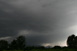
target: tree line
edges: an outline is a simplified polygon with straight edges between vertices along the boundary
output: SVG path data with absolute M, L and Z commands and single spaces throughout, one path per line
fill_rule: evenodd
M 25 38 L 24 36 L 20 36 L 15 39 L 10 43 L 7 42 L 9 41 L 4 40 L 0 40 L 0 50 L 4 50 L 5 48 L 5 50 L 10 49 L 11 50 L 15 49 L 16 50 L 21 49 L 25 49 L 26 45 Z
M 76 37 L 73 33 L 73 35 L 69 36 L 67 40 L 67 46 L 70 48 L 77 48 L 77 35 Z
M 37 48 L 37 47 L 26 47 L 26 40 L 24 36 L 20 36 L 18 37 L 12 41 L 10 42 L 12 43 L 8 43 L 8 41 L 4 40 L 0 40 L 0 50 L 5 50 L 3 49 L 7 50 L 9 49 L 12 50 L 22 50 L 26 49 Z M 67 39 L 67 48 L 77 48 L 77 35 L 76 37 L 73 33 L 73 35 L 70 35 Z M 59 46 L 54 46 L 55 50 L 57 48 L 62 48 Z M 43 46 L 38 47 L 40 48 L 41 47 L 41 48 L 45 48 Z

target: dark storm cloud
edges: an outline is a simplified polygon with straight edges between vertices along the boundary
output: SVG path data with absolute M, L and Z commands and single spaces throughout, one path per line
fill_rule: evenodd
M 4 30 L 6 29 L 7 30 L 6 32 L 9 31 L 7 29 L 12 29 L 13 31 L 18 29 L 31 29 L 35 31 L 43 31 L 43 30 L 47 30 L 47 27 L 49 29 L 48 24 L 47 24 L 48 22 L 47 18 L 46 17 L 41 18 L 38 14 L 37 15 L 33 15 L 31 13 L 26 13 L 25 15 L 24 12 L 21 12 L 22 10 L 12 7 L 12 5 L 9 5 L 9 3 L 3 1 L 1 1 L 1 4 L 2 5 L 0 9 L 1 11 L 0 10 L 1 14 L 0 14 L 0 17 L 1 19 L 0 20 L 2 24 L 1 24 L 2 26 L 1 27 L 3 28 L 1 30 L 3 29 Z M 52 22 L 54 21 L 55 22 L 54 20 L 52 20 Z M 27 11 L 27 12 L 29 12 Z M 26 11 L 25 12 L 26 12 Z M 37 16 L 38 15 L 38 16 Z M 53 19 L 53 18 L 52 18 Z M 4 29 L 3 29 L 4 28 Z
M 26 37 L 29 39 L 25 39 L 29 41 L 27 41 L 27 45 L 34 45 L 32 46 L 36 45 L 35 46 L 44 44 L 45 43 L 51 43 L 58 42 L 60 40 L 61 41 L 66 39 L 60 39 L 63 38 L 63 35 L 58 35 L 54 36 L 56 35 L 50 35 L 52 34 L 47 35 L 43 34 L 44 35 L 31 35 Z M 64 36 L 65 36 L 65 35 L 64 34 Z M 60 38 L 59 39 L 59 37 L 60 37 Z M 29 42 L 30 42 L 30 43 L 29 44 Z M 32 42 L 33 42 L 33 43 L 32 44 Z
M 77 32 L 73 32 L 76 31 L 74 28 L 77 26 L 76 22 L 77 22 L 76 16 L 77 12 L 76 2 L 75 1 L 77 0 L 71 1 L 73 0 L 57 0 L 59 1 L 55 0 L 6 0 L 8 1 L 4 0 L 0 0 L 0 37 L 16 36 L 21 35 L 25 35 L 27 39 L 27 44 L 30 45 L 38 45 L 48 43 L 52 43 L 61 41 L 66 39 L 69 34 L 71 33 L 75 33 Z M 73 31 L 71 31 L 72 29 L 71 27 L 73 27 L 73 30 Z

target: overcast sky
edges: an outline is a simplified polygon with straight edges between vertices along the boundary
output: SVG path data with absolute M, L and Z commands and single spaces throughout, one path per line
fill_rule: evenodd
M 20 35 L 24 35 L 25 36 L 27 41 L 27 45 L 40 45 L 49 46 L 47 45 L 53 46 L 55 45 L 66 46 L 66 41 L 68 36 L 72 34 L 73 34 L 77 35 L 77 0 L 0 0 L 0 39 L 7 39 L 5 40 L 14 39 L 12 38 Z

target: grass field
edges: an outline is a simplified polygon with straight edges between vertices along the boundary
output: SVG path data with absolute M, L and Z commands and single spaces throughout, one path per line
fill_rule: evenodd
M 5 51 L 77 51 L 77 49 L 32 49 L 30 50 L 2 50 Z

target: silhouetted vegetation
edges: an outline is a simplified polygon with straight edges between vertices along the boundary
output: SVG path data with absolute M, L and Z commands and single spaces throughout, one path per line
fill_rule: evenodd
M 24 36 L 20 36 L 15 39 L 17 40 L 13 40 L 10 45 L 10 49 L 25 49 L 25 43 L 26 45 L 25 38 Z
M 17 49 L 17 45 L 16 40 L 13 40 L 9 46 L 10 46 L 10 49 Z
M 24 50 L 29 51 L 61 51 L 59 50 L 64 51 L 71 51 L 69 50 L 73 51 L 77 51 L 76 47 L 77 49 L 77 36 L 73 35 L 72 35 L 68 37 L 67 40 L 67 48 L 66 46 L 64 47 L 59 46 L 55 46 L 51 48 L 47 48 L 43 46 L 36 46 L 38 47 L 34 46 L 28 46 L 30 47 L 27 46 L 26 48 L 26 44 L 25 37 L 24 36 L 20 36 L 13 40 L 10 44 L 6 41 L 4 40 L 0 40 L 0 51 L 2 50 L 5 51 L 26 51 Z
M 57 46 L 52 47 L 55 49 L 61 49 L 63 47 Z
M 0 40 L 0 50 L 7 49 L 8 47 L 8 42 L 4 40 Z
M 73 35 L 69 36 L 67 40 L 67 44 L 69 48 L 77 48 L 77 36 Z

